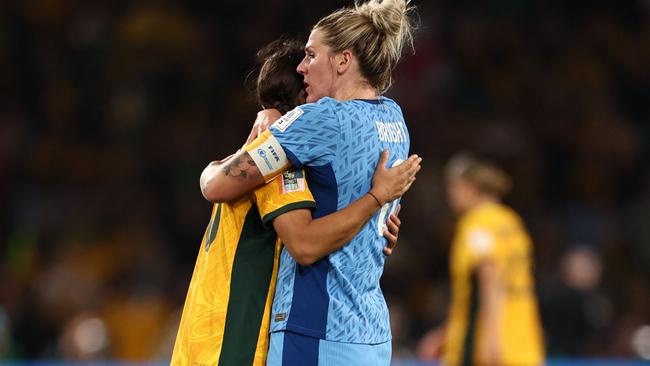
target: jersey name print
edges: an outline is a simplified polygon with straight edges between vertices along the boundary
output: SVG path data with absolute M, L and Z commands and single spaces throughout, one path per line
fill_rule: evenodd
M 407 142 L 407 134 L 402 123 L 388 123 L 377 121 L 375 122 L 379 137 L 380 140 L 386 142 Z

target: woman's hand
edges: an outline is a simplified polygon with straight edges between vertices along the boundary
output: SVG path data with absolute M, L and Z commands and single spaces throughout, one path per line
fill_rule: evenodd
M 381 206 L 402 196 L 405 192 L 409 190 L 415 179 L 416 174 L 421 168 L 420 163 L 422 159 L 416 154 L 411 155 L 407 160 L 396 166 L 391 168 L 385 168 L 389 154 L 388 150 L 384 150 L 380 158 L 372 179 L 372 187 L 370 192 L 378 201 Z
M 430 361 L 439 359 L 442 355 L 446 334 L 446 326 L 444 325 L 432 329 L 425 334 L 419 341 L 416 350 L 417 357 L 421 360 Z
M 256 138 L 264 131 L 266 130 L 283 115 L 276 109 L 263 109 L 257 113 L 257 117 L 255 121 L 252 129 L 246 141 L 246 145 L 252 142 Z
M 391 255 L 397 243 L 398 237 L 401 221 L 398 217 L 399 213 L 401 209 L 401 205 L 399 205 L 395 213 L 390 215 L 386 222 L 387 229 L 384 230 L 383 235 L 388 241 L 388 245 L 383 249 L 383 253 L 387 256 Z

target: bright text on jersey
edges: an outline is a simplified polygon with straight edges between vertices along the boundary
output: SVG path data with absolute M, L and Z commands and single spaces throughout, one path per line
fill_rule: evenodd
M 390 123 L 375 121 L 376 126 L 378 133 L 380 141 L 389 142 L 406 142 L 407 138 L 406 132 L 402 124 L 397 122 Z

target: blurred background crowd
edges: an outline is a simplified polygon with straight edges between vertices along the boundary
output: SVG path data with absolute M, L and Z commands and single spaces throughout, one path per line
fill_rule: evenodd
M 258 108 L 245 82 L 258 49 L 284 33 L 303 37 L 320 17 L 351 1 L 241 0 L 237 2 L 150 0 L 5 0 L 0 8 L 0 359 L 87 359 L 169 360 L 195 258 L 212 209 L 198 189 L 198 175 L 209 161 L 225 157 L 244 143 Z M 411 357 L 420 335 L 444 319 L 449 296 L 448 253 L 455 222 L 446 203 L 442 169 L 449 155 L 471 149 L 500 163 L 514 177 L 515 187 L 507 202 L 521 213 L 535 242 L 535 274 L 549 357 L 650 357 L 650 2 L 646 0 L 613 1 L 417 0 L 422 24 L 416 38 L 416 54 L 407 56 L 396 70 L 394 87 L 386 94 L 401 103 L 410 130 L 412 150 L 425 159 L 417 182 L 403 200 L 401 242 L 388 262 L 382 282 L 391 312 L 396 357 Z

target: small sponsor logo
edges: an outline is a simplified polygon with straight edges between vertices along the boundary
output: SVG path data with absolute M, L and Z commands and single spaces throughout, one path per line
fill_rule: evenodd
M 257 151 L 260 156 L 260 157 L 265 158 L 266 156 L 266 152 L 262 149 L 258 149 Z
M 273 170 L 273 167 L 271 163 L 267 157 L 267 155 L 266 151 L 262 149 L 258 149 L 257 151 L 258 155 L 262 158 L 267 166 L 270 170 Z
M 302 170 L 297 170 L 291 169 L 282 173 L 282 192 L 287 193 L 296 192 L 305 190 L 305 185 L 304 178 Z
M 278 313 L 277 315 L 276 313 L 274 320 L 277 322 L 284 321 L 286 318 L 286 313 Z
M 271 126 L 277 128 L 280 132 L 284 132 L 297 118 L 301 116 L 304 112 L 301 108 L 297 107 L 291 111 L 290 111 L 275 122 L 275 123 Z

